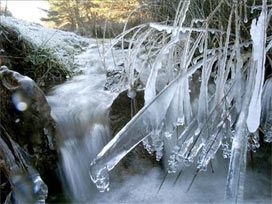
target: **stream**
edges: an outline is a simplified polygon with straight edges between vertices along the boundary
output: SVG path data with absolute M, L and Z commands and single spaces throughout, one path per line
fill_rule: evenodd
M 56 122 L 57 122 L 61 137 L 58 142 L 59 146 L 61 161 L 61 165 L 64 176 L 64 183 L 67 183 L 69 191 L 72 193 L 72 197 L 76 200 L 83 201 L 92 197 L 92 192 L 95 188 L 90 179 L 88 170 L 90 163 L 102 148 L 110 139 L 110 131 L 108 121 L 108 110 L 115 96 L 116 95 L 103 90 L 106 82 L 106 76 L 102 64 L 96 63 L 96 67 L 88 61 L 94 58 L 98 51 L 96 46 L 92 45 L 86 52 L 79 56 L 82 66 L 81 75 L 73 77 L 65 83 L 56 87 L 47 97 L 48 102 L 52 109 L 52 115 Z
M 189 186 L 192 181 L 195 170 L 195 165 L 183 171 L 181 177 L 176 181 L 177 174 L 169 175 L 166 179 L 160 190 L 158 190 L 162 182 L 164 176 L 164 172 L 160 167 L 151 165 L 142 161 L 132 168 L 135 172 L 125 171 L 119 174 L 114 173 L 110 173 L 111 185 L 109 192 L 99 193 L 95 186 L 90 179 L 89 171 L 90 163 L 111 138 L 108 116 L 110 107 L 117 95 L 112 92 L 103 90 L 106 82 L 106 74 L 101 63 L 93 60 L 98 58 L 97 46 L 92 45 L 83 53 L 79 55 L 77 60 L 81 63 L 81 68 L 82 74 L 71 78 L 65 83 L 54 88 L 47 98 L 48 102 L 52 109 L 52 116 L 56 120 L 61 136 L 58 141 L 60 153 L 60 164 L 63 175 L 63 186 L 73 203 L 173 203 L 219 203 L 223 202 L 228 164 L 228 160 L 223 159 L 220 155 L 213 160 L 213 169 L 208 168 L 207 172 L 200 173 L 195 180 L 189 192 L 187 192 Z M 269 203 L 271 188 L 269 177 L 263 175 L 268 175 L 267 171 L 261 169 L 254 171 L 249 169 L 245 189 L 246 201 L 253 202 Z M 106 59 L 109 66 L 113 64 L 113 59 Z M 258 195 L 254 194 L 255 189 L 262 189 Z M 262 169 L 270 169 L 267 165 Z

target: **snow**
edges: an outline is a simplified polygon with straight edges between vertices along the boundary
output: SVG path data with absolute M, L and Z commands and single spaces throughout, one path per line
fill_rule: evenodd
M 185 27 L 185 26 L 178 28 L 173 26 L 165 25 L 158 23 L 153 23 L 153 22 L 149 24 L 150 27 L 156 29 L 156 30 L 161 32 L 163 31 L 167 33 L 167 34 L 171 34 L 179 38 L 182 38 L 184 35 L 184 33 L 192 31 L 201 32 L 205 32 L 207 31 L 212 33 L 216 32 L 221 33 L 223 33 L 223 31 L 216 29 L 207 29 L 201 28 Z

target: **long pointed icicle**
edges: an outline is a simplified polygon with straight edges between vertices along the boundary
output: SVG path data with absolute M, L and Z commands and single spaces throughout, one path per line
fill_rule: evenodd
M 91 163 L 90 170 L 90 175 L 92 180 L 96 185 L 101 192 L 109 189 L 109 178 L 108 171 L 112 170 L 124 156 L 130 152 L 133 148 L 149 135 L 152 130 L 152 127 L 162 123 L 174 95 L 181 81 L 185 78 L 193 74 L 198 69 L 202 66 L 203 62 L 200 62 L 189 68 L 187 72 L 181 74 L 166 87 L 148 104 L 143 107 L 131 120 L 127 125 L 120 130 L 117 134 L 101 151 L 98 155 L 96 159 Z M 210 57 L 207 61 L 211 61 Z
M 169 51 L 169 49 L 177 43 L 177 39 L 174 39 L 168 43 L 168 45 L 163 48 L 158 55 L 155 61 L 148 79 L 146 85 L 144 99 L 145 97 L 145 103 L 147 104 L 155 98 L 156 94 L 156 82 L 159 69 L 162 67 L 162 60 L 163 56 L 167 54 Z
M 235 133 L 232 144 L 231 155 L 229 166 L 225 196 L 225 200 L 229 203 L 237 203 L 243 201 L 244 183 L 246 170 L 247 148 L 247 138 L 249 133 L 246 122 L 248 116 L 249 106 L 250 101 L 254 95 L 252 93 L 252 88 L 255 82 L 254 78 L 257 67 L 256 68 L 256 64 L 253 59 L 250 67 L 250 71 L 248 80 L 247 89 L 245 90 L 245 94 L 243 98 L 242 108 L 239 115 L 238 120 L 236 124 Z
M 255 79 L 255 83 L 253 91 L 253 95 L 251 99 L 249 107 L 249 111 L 247 119 L 247 125 L 250 132 L 253 133 L 256 131 L 260 124 L 261 110 L 261 99 L 264 80 L 265 68 L 265 60 L 266 32 L 267 5 L 267 0 L 263 0 L 263 2 L 262 11 L 259 17 L 257 23 L 255 18 L 252 22 L 250 33 L 253 41 L 253 59 L 256 63 L 257 67 L 257 70 Z
M 256 20 L 253 20 L 251 30 L 251 34 L 253 41 L 253 51 L 252 64 L 249 76 L 248 84 L 241 111 L 239 115 L 238 121 L 236 125 L 235 135 L 233 140 L 227 182 L 225 198 L 227 202 L 236 203 L 243 201 L 244 183 L 246 170 L 247 148 L 247 137 L 249 132 L 255 132 L 259 125 L 260 115 L 260 103 L 264 73 L 264 51 L 265 47 L 264 43 L 265 37 L 265 26 L 266 0 L 263 0 L 263 9 L 258 22 L 255 26 Z M 253 88 L 253 93 L 251 93 L 251 89 Z M 256 71 L 257 73 L 255 77 Z

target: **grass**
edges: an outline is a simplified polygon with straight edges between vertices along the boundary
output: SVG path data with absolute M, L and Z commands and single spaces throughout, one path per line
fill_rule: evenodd
M 46 49 L 42 47 L 38 47 L 34 46 L 29 42 L 21 38 L 19 34 L 14 30 L 0 25 L 1 32 L 0 35 L 0 48 L 4 50 L 0 55 L 0 61 L 1 65 L 6 65 L 10 69 L 16 71 L 33 79 L 43 91 L 47 92 L 52 87 L 58 84 L 62 83 L 74 73 L 67 70 L 64 65 L 54 54 L 50 49 Z

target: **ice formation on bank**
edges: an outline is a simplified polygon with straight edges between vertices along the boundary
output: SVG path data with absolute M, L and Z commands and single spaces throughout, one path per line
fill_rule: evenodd
M 128 52 L 135 52 L 143 56 L 137 67 L 145 67 L 145 70 L 136 69 L 140 74 L 140 78 L 146 81 L 145 94 L 145 106 L 131 120 L 102 150 L 91 164 L 90 173 L 93 182 L 99 185 L 99 191 L 106 191 L 109 187 L 109 176 L 108 171 L 112 170 L 117 163 L 140 142 L 142 141 L 148 152 L 157 154 L 155 159 L 159 160 L 163 157 L 164 164 L 169 173 L 181 172 L 184 168 L 193 164 L 197 164 L 197 172 L 205 170 L 221 149 L 224 157 L 230 159 L 229 170 L 226 188 L 226 200 L 236 202 L 243 199 L 243 188 L 244 184 L 247 150 L 258 148 L 258 137 L 256 132 L 260 125 L 264 127 L 266 141 L 271 141 L 271 95 L 268 90 L 271 80 L 267 80 L 264 87 L 265 56 L 271 43 L 271 36 L 266 38 L 268 21 L 267 12 L 267 2 L 264 0 L 258 21 L 254 20 L 251 25 L 252 42 L 242 41 L 240 30 L 241 26 L 239 6 L 238 2 L 228 5 L 230 9 L 228 23 L 225 30 L 210 28 L 208 23 L 218 11 L 222 3 L 204 20 L 192 20 L 191 27 L 184 27 L 182 23 L 186 14 L 188 1 L 181 2 L 173 26 L 154 23 L 135 28 L 135 36 L 129 41 L 132 45 L 135 41 L 137 50 L 131 46 Z M 216 47 L 209 47 L 210 38 L 215 32 L 219 35 L 220 39 Z M 248 143 L 248 135 L 254 132 L 253 143 Z M 137 37 L 145 36 L 146 43 L 137 40 Z M 253 47 L 251 51 L 245 51 L 249 44 Z M 234 32 L 232 25 L 234 21 L 235 27 Z M 249 21 L 246 15 L 245 22 Z M 142 44 L 143 51 L 138 43 Z M 121 38 L 125 38 L 125 33 Z M 146 73 L 150 74 L 146 78 Z

